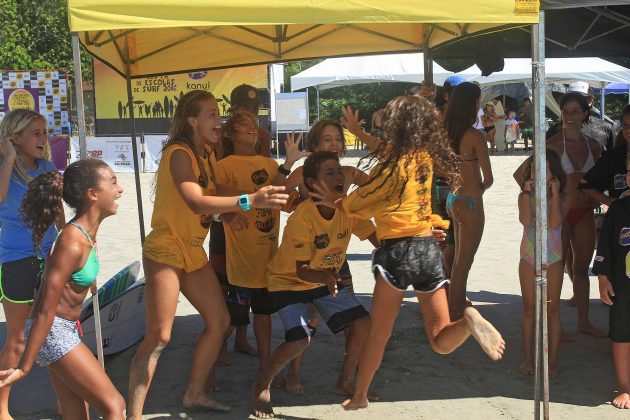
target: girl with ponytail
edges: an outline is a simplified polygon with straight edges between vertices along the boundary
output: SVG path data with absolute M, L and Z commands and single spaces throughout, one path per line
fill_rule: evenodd
M 34 247 L 40 249 L 47 230 L 63 213 L 62 198 L 76 213 L 75 217 L 64 226 L 48 253 L 40 287 L 35 299 L 30 316 L 24 328 L 26 345 L 21 359 L 8 369 L 0 371 L 0 387 L 6 387 L 26 376 L 35 362 L 42 366 L 47 366 L 61 406 L 64 418 L 89 418 L 88 406 L 93 407 L 104 419 L 124 419 L 124 399 L 114 386 L 90 350 L 81 342 L 79 318 L 83 302 L 99 271 L 99 262 L 96 244 L 97 232 L 102 221 L 117 212 L 117 201 L 123 190 L 111 168 L 99 159 L 84 159 L 69 165 L 62 177 L 57 171 L 41 174 L 31 181 L 22 202 L 21 211 L 25 224 L 31 228 Z
M 41 174 L 53 174 L 58 173 L 54 165 L 49 160 L 49 151 L 46 132 L 46 121 L 43 116 L 29 109 L 16 109 L 6 114 L 0 122 L 0 223 L 3 227 L 0 231 L 0 298 L 6 319 L 7 333 L 5 344 L 0 354 L 0 370 L 15 367 L 24 349 L 24 325 L 29 314 L 45 256 L 55 239 L 56 229 L 53 225 L 58 219 L 53 220 L 46 229 L 39 232 L 40 246 L 35 248 L 32 239 L 33 231 L 25 225 L 19 216 L 19 208 L 30 180 Z M 0 390 L 0 418 L 11 418 L 8 408 L 10 386 Z M 63 210 L 57 212 L 59 222 L 63 223 Z

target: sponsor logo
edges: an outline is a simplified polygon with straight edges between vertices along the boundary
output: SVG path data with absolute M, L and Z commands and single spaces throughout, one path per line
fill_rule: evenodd
M 109 312 L 108 317 L 108 321 L 111 322 L 117 319 L 118 318 L 121 306 L 121 302 L 115 302 L 112 306 Z
M 603 256 L 599 256 L 599 255 L 595 257 L 594 260 L 598 262 L 602 262 L 604 261 L 604 257 Z
M 262 169 L 256 171 L 252 173 L 251 178 L 252 182 L 256 185 L 258 186 L 263 184 L 268 180 L 269 176 L 266 170 Z
M 198 72 L 189 72 L 188 75 L 190 78 L 194 80 L 198 80 L 203 78 L 207 75 L 207 71 L 200 71 Z
M 143 287 L 142 289 L 138 295 L 137 299 L 137 303 L 139 304 L 143 301 L 145 290 Z
M 256 217 L 255 226 L 260 232 L 267 233 L 271 232 L 275 226 L 275 219 L 273 215 L 273 210 L 266 208 L 256 208 Z
M 200 217 L 200 222 L 201 226 L 205 229 L 208 229 L 210 226 L 212 220 L 212 216 L 202 215 Z
M 346 229 L 342 232 L 337 234 L 337 239 L 339 240 L 348 237 L 349 233 L 349 231 L 350 230 Z
M 326 253 L 321 259 L 320 264 L 323 267 L 327 267 L 328 270 L 334 271 L 338 271 L 338 267 L 340 267 L 343 262 L 343 257 L 344 251 L 340 248 L 333 248 Z
M 88 150 L 87 152 L 87 156 L 91 158 L 97 158 L 101 159 L 103 156 L 103 150 L 98 150 L 94 149 L 96 150 Z
M 630 227 L 624 227 L 620 229 L 619 243 L 620 245 L 625 246 L 629 246 L 630 244 Z
M 314 241 L 315 247 L 318 249 L 323 249 L 327 247 L 329 245 L 330 241 L 329 237 L 327 233 L 323 233 L 325 234 L 317 235 L 315 236 Z
M 613 184 L 613 188 L 617 190 L 622 190 L 626 189 L 627 186 L 626 181 L 626 174 L 624 173 L 622 174 L 616 174 L 614 175 Z

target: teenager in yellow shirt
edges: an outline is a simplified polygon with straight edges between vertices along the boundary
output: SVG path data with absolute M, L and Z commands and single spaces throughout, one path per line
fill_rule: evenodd
M 438 112 L 427 99 L 410 96 L 394 98 L 386 107 L 382 140 L 370 138 L 365 143 L 374 150 L 370 156 L 370 163 L 377 163 L 370 174 L 370 181 L 345 198 L 323 183 L 315 184 L 316 197 L 322 199 L 321 203 L 342 209 L 351 217 L 374 218 L 377 228 L 376 233 L 383 245 L 374 251 L 372 262 L 376 281 L 372 307 L 372 321 L 366 343 L 362 351 L 355 392 L 352 398 L 344 402 L 345 409 L 367 408 L 369 386 L 380 364 L 406 289 L 411 285 L 416 292 L 425 325 L 425 330 L 432 348 L 442 355 L 455 350 L 472 334 L 491 359 L 498 360 L 503 356 L 505 344 L 499 332 L 471 306 L 464 311 L 464 318 L 454 322 L 450 320 L 447 297 L 444 287 L 450 281 L 445 278 L 439 247 L 431 232 L 431 227 L 437 217 L 431 215 L 431 186 L 434 166 L 441 176 L 445 176 L 456 191 L 459 187 L 458 158 L 451 149 Z M 353 112 L 344 112 L 344 119 L 353 127 L 359 124 Z
M 357 223 L 357 219 L 350 219 L 343 210 L 316 205 L 312 198 L 299 205 L 287 221 L 281 246 L 268 267 L 268 287 L 285 331 L 285 341 L 272 354 L 268 367 L 261 372 L 254 385 L 252 398 L 253 411 L 256 416 L 265 417 L 273 414 L 270 399 L 270 384 L 281 369 L 302 353 L 309 343 L 315 329 L 309 324 L 308 304 L 313 303 L 333 334 L 351 326 L 345 348 L 346 354 L 336 385 L 338 391 L 353 386 L 352 382 L 359 360 L 359 354 L 366 337 L 369 323 L 369 314 L 356 298 L 351 288 L 343 285 L 339 271 L 343 264 L 351 235 L 355 234 L 361 239 L 374 238 L 374 228 L 371 224 Z M 303 168 L 304 182 L 310 189 L 315 181 L 325 183 L 330 189 L 341 193 L 345 191 L 344 173 L 337 156 L 330 152 L 316 152 L 306 159 Z
M 209 145 L 218 142 L 221 122 L 217 102 L 211 93 L 200 89 L 186 93 L 178 102 L 167 142 L 163 149 L 156 180 L 154 209 L 151 223 L 152 229 L 143 246 L 143 263 L 146 281 L 147 322 L 146 335 L 138 349 L 131 365 L 127 413 L 128 419 L 140 419 L 149 387 L 162 350 L 169 342 L 180 290 L 200 314 L 205 325 L 193 353 L 191 373 L 183 399 L 183 406 L 226 411 L 229 407 L 210 398 L 205 391 L 207 378 L 219 352 L 221 344 L 229 326 L 229 317 L 218 282 L 203 248 L 203 243 L 208 231 L 210 215 L 250 208 L 278 208 L 286 204 L 287 195 L 280 193 L 284 189 L 271 186 L 265 187 L 252 194 L 228 197 L 215 197 L 214 164 Z

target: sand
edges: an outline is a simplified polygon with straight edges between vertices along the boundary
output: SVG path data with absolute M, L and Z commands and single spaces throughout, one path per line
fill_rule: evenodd
M 435 354 L 428 345 L 414 293 L 407 292 L 381 367 L 373 381 L 373 390 L 382 398 L 367 409 L 355 412 L 344 412 L 340 406 L 343 399 L 333 392 L 334 382 L 343 357 L 343 335 L 334 336 L 322 325 L 305 357 L 303 372 L 305 395 L 297 397 L 282 390 L 271 391 L 277 417 L 288 419 L 357 419 L 389 417 L 393 419 L 530 418 L 534 412 L 534 377 L 521 375 L 517 370 L 521 355 L 520 322 L 521 301 L 517 269 L 522 228 L 518 222 L 516 204 L 518 189 L 510 174 L 524 159 L 524 153 L 491 156 L 495 182 L 485 195 L 486 223 L 484 235 L 469 277 L 468 296 L 482 313 L 499 329 L 508 344 L 504 359 L 497 363 L 491 362 L 472 338 L 450 356 Z M 257 371 L 257 359 L 241 354 L 230 353 L 232 365 L 216 369 L 221 389 L 215 399 L 231 404 L 234 409 L 228 414 L 188 412 L 181 406 L 181 398 L 187 382 L 193 345 L 203 326 L 200 318 L 185 298 L 181 296 L 171 342 L 162 355 L 145 407 L 146 418 L 242 419 L 248 417 L 250 408 L 250 386 Z M 575 343 L 562 343 L 560 350 L 560 374 L 550 385 L 550 411 L 553 418 L 609 419 L 626 417 L 627 413 L 614 408 L 609 403 L 615 383 L 609 339 L 593 338 L 576 332 L 577 324 L 576 310 L 563 303 L 561 311 L 564 328 L 575 336 Z M 119 174 L 120 183 L 125 187 L 118 214 L 104 222 L 99 233 L 102 267 L 100 284 L 125 265 L 139 258 L 141 253 L 133 174 Z M 54 418 L 55 398 L 46 370 L 36 366 L 28 378 L 15 386 L 11 396 L 11 412 L 19 419 Z M 348 254 L 357 296 L 369 308 L 374 282 L 370 270 L 371 244 L 352 238 Z M 106 370 L 121 393 L 126 397 L 130 362 L 135 352 L 135 347 L 106 359 Z M 591 320 L 596 327 L 607 329 L 607 308 L 599 302 L 596 277 L 591 277 Z M 154 174 L 142 174 L 141 179 L 146 228 L 148 232 L 152 208 L 150 189 Z M 279 318 L 273 317 L 273 347 L 284 339 Z M 571 296 L 571 284 L 566 276 L 562 296 L 563 302 Z M 3 340 L 6 329 L 2 322 L 0 332 Z M 348 165 L 358 159 L 346 158 Z M 250 329 L 250 342 L 255 343 Z

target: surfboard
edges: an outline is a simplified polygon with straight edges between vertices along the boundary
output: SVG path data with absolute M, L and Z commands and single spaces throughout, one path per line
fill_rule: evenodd
M 145 287 L 144 279 L 138 279 L 141 263 L 136 261 L 123 269 L 104 284 L 98 292 L 104 355 L 110 355 L 123 351 L 141 340 L 144 336 L 146 324 L 146 312 L 144 303 Z M 83 333 L 82 341 L 96 354 L 96 336 L 94 326 L 94 321 L 92 301 L 92 296 L 84 302 L 80 319 Z

